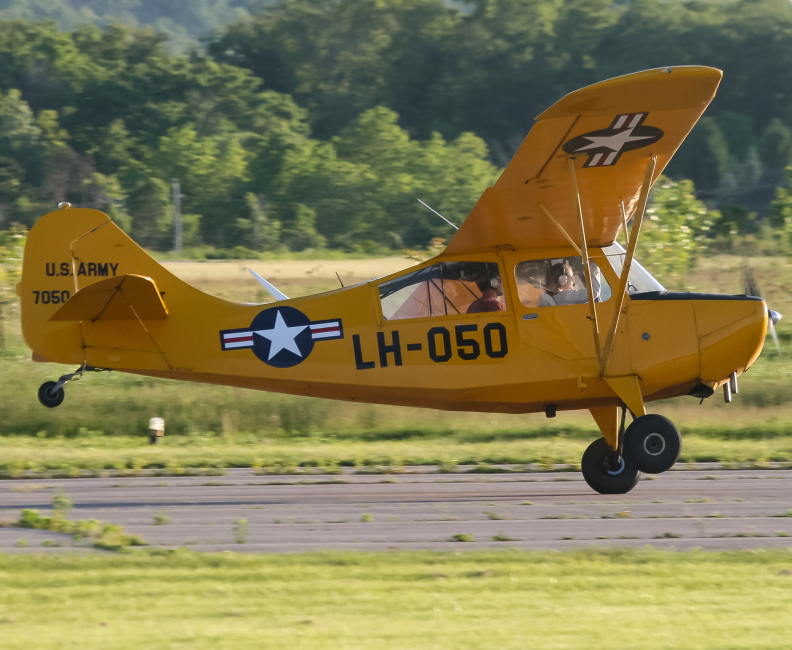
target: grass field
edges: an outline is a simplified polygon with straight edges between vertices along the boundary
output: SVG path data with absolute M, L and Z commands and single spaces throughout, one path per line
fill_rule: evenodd
M 68 387 L 65 403 L 52 411 L 40 406 L 35 396 L 39 384 L 73 368 L 31 363 L 16 321 L 6 322 L 7 346 L 0 356 L 0 475 L 10 476 L 26 469 L 58 470 L 65 475 L 81 467 L 95 470 L 152 467 L 177 471 L 197 467 L 257 466 L 286 470 L 302 465 L 398 465 L 413 463 L 578 463 L 585 445 L 599 434 L 587 412 L 562 413 L 553 421 L 540 415 L 522 416 L 447 412 L 336 402 L 110 373 L 93 374 Z M 781 325 L 782 352 L 779 356 L 769 343 L 760 359 L 742 379 L 734 403 L 726 406 L 718 394 L 700 406 L 692 397 L 652 404 L 649 410 L 669 416 L 684 433 L 682 461 L 719 460 L 730 462 L 792 461 L 792 293 L 792 271 L 783 260 L 764 258 L 753 261 L 757 280 L 773 307 L 791 317 Z M 412 265 L 409 259 L 391 258 L 384 260 L 362 260 L 238 262 L 167 262 L 170 270 L 210 293 L 237 300 L 264 300 L 268 298 L 246 271 L 249 265 L 292 296 L 338 287 L 337 271 L 346 285 Z M 723 292 L 740 292 L 740 258 L 722 256 L 704 260 L 689 280 L 692 290 Z M 149 448 L 146 435 L 148 418 L 162 416 L 168 425 L 164 444 Z
M 564 553 L 514 551 L 447 553 L 320 553 L 282 556 L 200 555 L 184 551 L 89 557 L 0 556 L 0 642 L 5 650 L 64 648 L 229 648 L 428 649 L 623 648 L 640 649 L 789 648 L 789 613 L 792 609 L 792 551 L 770 551 L 715 553 L 595 549 Z

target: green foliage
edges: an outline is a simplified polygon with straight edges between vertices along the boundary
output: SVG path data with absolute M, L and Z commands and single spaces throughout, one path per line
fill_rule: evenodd
M 73 507 L 73 503 L 70 497 L 66 494 L 62 492 L 59 492 L 54 495 L 52 502 L 53 516 L 56 517 L 64 518 Z
M 670 288 L 684 288 L 684 279 L 687 271 L 693 267 L 704 238 L 713 233 L 721 215 L 716 211 L 709 210 L 704 203 L 696 199 L 694 187 L 691 181 L 677 181 L 661 176 L 654 186 L 646 212 L 644 230 L 639 241 L 639 253 L 641 262 L 649 271 Z
M 0 228 L 14 221 L 28 225 L 60 199 L 105 210 L 143 245 L 165 251 L 173 246 L 171 182 L 180 181 L 185 247 L 269 251 L 329 248 L 359 251 L 426 247 L 433 238 L 449 239 L 453 231 L 415 201 L 419 197 L 459 224 L 485 188 L 517 147 L 537 114 L 569 90 L 613 76 L 669 63 L 664 52 L 674 51 L 676 63 L 710 64 L 728 73 L 715 105 L 688 138 L 667 171 L 672 179 L 691 178 L 703 199 L 758 215 L 749 226 L 759 232 L 763 213 L 789 159 L 792 81 L 792 6 L 780 0 L 732 0 L 725 11 L 715 2 L 646 0 L 563 2 L 542 0 L 459 3 L 434 0 L 275 0 L 268 2 L 213 0 L 158 5 L 151 0 L 61 0 L 47 5 L 33 0 L 8 0 L 0 10 Z M 187 44 L 199 34 L 207 37 L 204 50 Z M 70 32 L 59 31 L 54 23 L 32 21 L 49 16 Z
M 768 167 L 775 170 L 782 170 L 792 162 L 792 130 L 787 126 L 778 118 L 773 118 L 762 133 L 759 152 L 763 163 Z
M 780 187 L 776 189 L 776 195 L 774 200 L 770 206 L 770 213 L 774 230 L 775 236 L 781 240 L 789 254 L 792 254 L 792 188 L 788 187 Z M 785 173 L 788 183 L 792 178 L 792 167 L 787 167 Z
M 0 353 L 5 352 L 7 348 L 6 325 L 6 320 L 16 300 L 16 286 L 21 278 L 22 262 L 24 249 L 27 233 L 27 229 L 14 223 L 8 231 L 0 231 Z
M 730 169 L 731 161 L 727 141 L 716 120 L 711 117 L 703 117 L 691 133 L 687 140 L 687 146 L 681 149 L 675 160 L 675 167 L 682 177 L 691 179 L 696 187 L 705 190 L 716 190 L 723 184 Z
M 249 536 L 250 532 L 249 524 L 247 519 L 237 519 L 234 525 L 234 532 L 235 540 L 237 544 L 242 544 L 246 543 Z
M 48 530 L 70 534 L 78 541 L 89 538 L 93 543 L 94 547 L 106 550 L 123 551 L 132 546 L 146 546 L 145 542 L 139 536 L 126 534 L 121 526 L 101 522 L 94 519 L 73 521 L 67 520 L 62 516 L 63 512 L 56 511 L 52 517 L 43 517 L 37 510 L 29 509 L 23 509 L 18 520 L 13 524 L 18 527 L 42 530 Z
M 154 522 L 153 520 L 154 525 L 167 525 L 171 523 L 170 517 L 169 517 L 163 512 L 157 512 L 154 517 Z

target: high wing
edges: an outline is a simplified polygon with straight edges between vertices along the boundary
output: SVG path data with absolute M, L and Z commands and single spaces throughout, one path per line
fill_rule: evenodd
M 446 249 L 445 254 L 462 254 L 494 248 L 516 249 L 549 248 L 569 245 L 562 228 L 577 244 L 581 243 L 577 201 L 579 196 L 587 245 L 604 246 L 613 243 L 624 223 L 622 203 L 628 219 L 635 209 L 650 157 L 657 157 L 651 181 L 655 181 L 713 98 L 722 76 L 722 71 L 710 67 L 683 66 L 650 70 L 611 79 L 570 93 L 536 118 L 536 123 L 494 186 L 486 190 Z M 574 160 L 574 175 L 570 169 L 569 159 Z

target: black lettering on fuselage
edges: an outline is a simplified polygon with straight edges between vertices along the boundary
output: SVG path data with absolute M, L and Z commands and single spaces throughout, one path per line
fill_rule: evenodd
M 451 339 L 448 329 L 444 327 L 432 327 L 428 333 L 428 349 L 431 360 L 437 363 L 447 362 L 452 358 Z M 437 337 L 439 336 L 441 340 L 442 352 L 438 352 Z
M 399 331 L 395 330 L 392 333 L 392 342 L 389 346 L 385 341 L 385 336 L 383 332 L 377 332 L 377 336 L 380 364 L 381 367 L 388 367 L 388 355 L 393 353 L 394 361 L 394 365 L 398 366 L 402 366 L 402 356 L 399 335 Z
M 483 329 L 485 352 L 491 358 L 502 358 L 506 356 L 508 352 L 508 347 L 506 330 L 503 324 L 498 322 L 494 322 L 486 325 Z M 497 344 L 494 342 L 497 337 Z
M 363 358 L 361 344 L 359 335 L 355 334 L 352 337 L 356 367 L 359 370 L 375 368 L 375 361 L 364 361 Z

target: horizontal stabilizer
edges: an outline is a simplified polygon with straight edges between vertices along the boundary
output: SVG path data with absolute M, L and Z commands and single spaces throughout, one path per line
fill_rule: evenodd
M 123 275 L 93 283 L 81 289 L 64 303 L 51 317 L 50 321 L 88 321 L 95 322 L 99 320 L 163 320 L 167 318 L 168 311 L 155 282 L 151 278 L 137 275 Z

